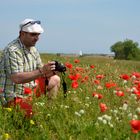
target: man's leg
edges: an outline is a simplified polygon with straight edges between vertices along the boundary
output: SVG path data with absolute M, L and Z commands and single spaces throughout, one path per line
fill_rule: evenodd
M 36 82 L 38 86 L 34 89 L 34 93 L 35 93 L 37 97 L 39 97 L 43 94 L 47 95 L 46 94 L 46 92 L 48 92 L 47 94 L 48 98 L 53 98 L 57 96 L 58 90 L 60 86 L 60 77 L 57 75 L 55 75 L 53 76 L 48 79 L 44 78 L 46 77 L 41 77 L 37 79 L 36 78 Z
M 54 98 L 57 96 L 59 87 L 60 87 L 60 77 L 57 75 L 55 75 L 51 77 L 47 80 L 49 80 L 48 83 L 47 89 L 48 93 L 49 94 L 47 94 L 49 99 Z

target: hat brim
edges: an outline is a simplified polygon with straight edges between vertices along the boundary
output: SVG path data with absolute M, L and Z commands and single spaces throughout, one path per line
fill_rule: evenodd
M 44 31 L 40 24 L 34 24 L 32 25 L 26 26 L 22 28 L 22 32 L 23 31 L 31 33 L 43 33 Z

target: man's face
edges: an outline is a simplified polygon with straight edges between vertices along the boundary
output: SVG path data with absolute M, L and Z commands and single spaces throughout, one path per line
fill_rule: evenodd
M 39 39 L 39 37 L 40 33 L 33 33 L 23 32 L 21 33 L 23 40 L 23 42 L 26 47 L 31 47 L 36 45 L 36 43 Z

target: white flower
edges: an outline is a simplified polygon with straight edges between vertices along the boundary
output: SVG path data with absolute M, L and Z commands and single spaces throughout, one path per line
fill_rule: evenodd
M 98 98 L 98 94 L 97 93 L 94 97 L 94 98 Z
M 134 90 L 137 90 L 136 87 L 132 87 L 131 90 L 132 93 Z
M 102 117 L 108 121 L 110 121 L 111 120 L 111 116 L 109 116 L 105 114 L 105 115 Z
M 85 98 L 88 100 L 91 98 L 87 97 Z
M 86 103 L 85 106 L 88 107 L 89 107 L 89 104 Z
M 132 79 L 136 79 L 136 76 L 134 75 L 133 74 Z
M 68 93 L 71 93 L 71 91 L 68 91 Z
M 65 108 L 68 109 L 70 107 L 66 105 Z
M 133 113 L 129 113 L 128 115 L 128 119 L 129 117 L 131 119 L 133 115 L 131 114 Z
M 107 124 L 107 122 L 104 118 L 102 122 L 105 124 Z
M 43 125 L 41 123 L 40 128 L 43 129 Z
M 101 117 L 96 118 L 100 121 L 103 121 L 103 118 Z
M 119 112 L 116 110 L 112 111 L 116 114 Z
M 135 94 L 131 94 L 131 96 L 133 99 L 137 99 L 137 96 Z
M 113 128 L 113 124 L 111 124 L 110 122 L 108 123 L 111 128 Z
M 99 126 L 99 123 L 97 122 L 96 121 L 95 126 Z
M 119 119 L 117 116 L 116 118 L 117 122 Z
M 120 107 L 118 108 L 121 110 L 124 108 Z
M 128 104 L 126 103 L 124 103 L 122 108 L 123 110 L 127 110 L 128 106 Z
M 47 117 L 50 117 L 51 115 L 52 114 L 47 114 Z
M 80 118 L 81 116 L 81 114 L 77 112 L 75 112 L 75 115 L 79 116 Z
M 117 93 L 116 89 L 115 91 L 114 89 L 113 93 Z
M 36 105 L 40 106 L 44 106 L 45 103 L 41 102 L 37 102 Z
M 124 84 L 127 83 L 127 80 L 124 80 L 123 82 Z
M 137 113 L 140 113 L 140 108 L 139 106 L 136 110 Z
M 138 117 L 137 115 L 133 115 L 133 118 L 134 120 L 139 118 Z
M 73 91 L 74 94 L 76 94 L 76 91 Z
M 79 112 L 80 114 L 84 114 L 85 112 L 82 108 Z
M 92 104 L 92 102 L 89 102 L 89 104 Z

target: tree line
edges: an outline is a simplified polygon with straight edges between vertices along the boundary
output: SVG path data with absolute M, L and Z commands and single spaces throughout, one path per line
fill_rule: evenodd
M 114 55 L 114 59 L 127 60 L 140 60 L 140 50 L 139 45 L 138 43 L 133 41 L 134 40 L 127 39 L 123 41 L 119 41 L 114 44 L 110 47 L 111 52 L 114 52 L 115 56 Z

